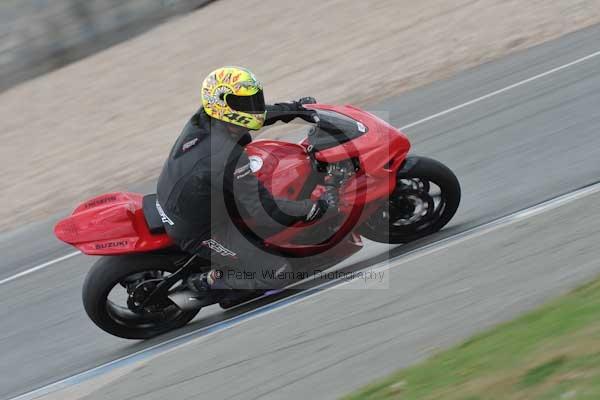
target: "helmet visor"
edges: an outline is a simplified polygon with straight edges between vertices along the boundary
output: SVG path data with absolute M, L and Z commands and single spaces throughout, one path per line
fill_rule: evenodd
M 233 94 L 226 94 L 225 100 L 230 108 L 237 111 L 254 114 L 261 114 L 265 112 L 265 104 L 263 92 L 264 91 L 260 90 L 258 92 L 250 96 L 237 96 Z

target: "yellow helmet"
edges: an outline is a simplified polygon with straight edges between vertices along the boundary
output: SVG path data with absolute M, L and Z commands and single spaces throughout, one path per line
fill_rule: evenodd
M 230 66 L 220 68 L 210 73 L 202 83 L 202 101 L 203 107 L 207 114 L 213 118 L 244 127 L 253 130 L 257 130 L 263 127 L 265 121 L 266 113 L 262 84 L 256 78 L 252 72 L 244 68 Z

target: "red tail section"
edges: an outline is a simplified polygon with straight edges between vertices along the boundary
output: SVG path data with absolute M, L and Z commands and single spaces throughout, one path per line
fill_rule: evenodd
M 142 195 L 135 193 L 120 192 L 116 193 L 110 193 L 95 197 L 79 205 L 70 216 L 58 222 L 54 229 L 54 233 L 59 239 L 76 247 L 84 253 L 92 255 L 103 255 L 147 252 L 171 246 L 172 242 L 166 234 L 153 235 L 150 232 L 142 210 Z

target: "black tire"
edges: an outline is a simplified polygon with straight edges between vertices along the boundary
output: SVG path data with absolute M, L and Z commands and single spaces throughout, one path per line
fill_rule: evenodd
M 398 244 L 406 243 L 424 237 L 440 230 L 453 218 L 459 206 L 461 195 L 460 183 L 454 173 L 442 163 L 430 158 L 412 156 L 407 158 L 405 165 L 399 171 L 397 177 L 398 182 L 405 180 L 418 179 L 433 183 L 440 188 L 443 203 L 437 213 L 429 217 L 427 221 L 417 223 L 413 225 L 393 226 L 390 220 L 384 221 L 383 217 L 379 217 L 377 212 L 359 228 L 359 233 L 370 240 L 383 243 Z M 398 187 L 389 198 L 401 196 Z M 382 205 L 382 210 L 390 204 L 388 199 L 388 204 Z
M 175 272 L 178 268 L 173 262 L 172 258 L 167 256 L 147 255 L 140 255 L 106 256 L 100 259 L 91 267 L 84 281 L 82 292 L 83 305 L 88 316 L 98 327 L 112 335 L 128 339 L 147 339 L 183 326 L 193 319 L 199 310 L 189 311 L 182 311 L 174 306 L 172 318 L 165 320 L 155 320 L 150 319 L 146 322 L 140 315 L 140 320 L 119 320 L 115 313 L 111 311 L 113 306 L 107 301 L 110 291 L 128 276 L 136 273 L 153 270 L 159 270 L 169 272 Z M 137 316 L 132 311 L 132 316 Z

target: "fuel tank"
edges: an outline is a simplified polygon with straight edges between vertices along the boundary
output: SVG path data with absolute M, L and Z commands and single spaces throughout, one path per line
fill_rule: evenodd
M 275 197 L 292 199 L 293 200 L 298 199 L 309 178 L 313 172 L 310 159 L 305 147 L 301 145 L 292 143 L 270 140 L 257 140 L 246 146 L 246 151 L 250 160 L 250 166 L 252 170 L 263 184 Z

